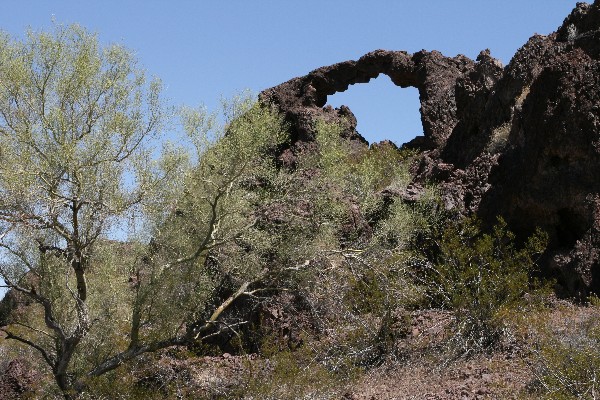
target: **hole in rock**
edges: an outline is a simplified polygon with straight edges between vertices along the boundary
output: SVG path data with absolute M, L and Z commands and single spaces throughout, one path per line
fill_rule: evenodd
M 558 210 L 559 223 L 556 227 L 557 237 L 560 245 L 569 248 L 573 247 L 577 241 L 583 237 L 587 227 L 585 218 L 575 211 L 567 208 Z
M 423 127 L 421 123 L 419 93 L 417 89 L 412 87 L 404 88 L 395 85 L 387 75 L 381 74 L 376 78 L 367 83 L 351 85 L 346 91 L 329 95 L 327 104 L 335 108 L 345 105 L 349 107 L 357 119 L 357 130 L 370 144 L 384 140 L 390 140 L 399 146 L 423 134 Z

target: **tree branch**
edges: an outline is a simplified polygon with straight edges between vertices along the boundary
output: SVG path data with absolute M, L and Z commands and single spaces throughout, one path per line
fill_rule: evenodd
M 12 339 L 27 345 L 37 350 L 42 356 L 46 362 L 50 367 L 54 367 L 56 363 L 54 359 L 40 346 L 27 339 L 21 337 L 17 335 L 12 333 L 5 328 L 0 328 L 0 330 L 6 334 L 6 339 Z
M 215 324 L 220 315 L 238 298 L 246 293 L 247 288 L 251 285 L 252 282 L 244 282 L 235 293 L 227 299 L 214 311 L 209 319 L 201 326 L 189 331 L 184 335 L 179 337 L 173 337 L 165 340 L 153 342 L 146 345 L 137 345 L 133 344 L 133 339 L 128 349 L 109 358 L 87 373 L 89 377 L 96 377 L 115 369 L 124 363 L 133 359 L 144 353 L 152 352 L 169 347 L 188 344 L 193 340 L 197 340 L 201 333 Z M 238 323 L 234 325 L 240 325 L 243 323 Z M 136 336 L 135 340 L 138 340 Z

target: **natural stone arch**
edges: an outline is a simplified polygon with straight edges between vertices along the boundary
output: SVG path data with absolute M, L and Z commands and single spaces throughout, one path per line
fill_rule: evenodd
M 278 106 L 292 125 L 296 135 L 295 140 L 310 140 L 314 133 L 312 127 L 315 119 L 320 118 L 330 119 L 348 116 L 348 109 L 337 110 L 337 116 L 332 114 L 331 110 L 324 110 L 323 106 L 327 103 L 327 96 L 347 90 L 349 86 L 358 83 L 366 83 L 380 74 L 388 75 L 395 85 L 402 87 L 416 87 L 420 93 L 421 115 L 425 139 L 418 147 L 431 149 L 441 147 L 457 123 L 455 95 L 454 89 L 457 80 L 473 69 L 474 62 L 465 56 L 449 58 L 436 51 L 430 52 L 422 51 L 412 55 L 403 51 L 393 51 L 377 50 L 365 55 L 356 61 L 347 61 L 316 69 L 305 76 L 293 79 L 261 93 L 261 100 Z M 355 125 L 350 127 L 349 135 L 357 135 Z

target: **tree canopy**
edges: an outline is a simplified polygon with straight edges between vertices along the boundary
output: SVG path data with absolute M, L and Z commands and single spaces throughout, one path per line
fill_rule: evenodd
M 186 149 L 166 144 L 160 157 L 152 150 L 171 114 L 162 99 L 160 80 L 146 78 L 131 52 L 118 45 L 101 47 L 96 37 L 79 26 L 57 26 L 53 32 L 30 32 L 24 41 L 14 40 L 3 34 L 0 45 L 0 240 L 1 255 L 0 274 L 8 288 L 36 310 L 28 315 L 13 314 L 10 327 L 3 329 L 7 337 L 35 349 L 46 362 L 66 399 L 85 391 L 88 380 L 104 374 L 145 353 L 198 340 L 221 330 L 219 317 L 239 296 L 250 295 L 250 286 L 265 275 L 260 259 L 242 264 L 232 263 L 243 239 L 256 245 L 265 239 L 256 229 L 254 208 L 265 192 L 248 188 L 261 180 L 270 180 L 276 170 L 270 153 L 285 140 L 284 123 L 275 111 L 255 104 L 247 95 L 223 105 L 223 121 L 202 109 L 183 108 L 181 121 L 190 146 Z M 225 275 L 237 286 L 230 296 L 215 304 L 207 301 Z M 230 260 L 222 265 L 220 274 L 205 271 L 209 255 Z M 125 235 L 123 224 L 135 227 L 137 235 Z
M 97 311 L 90 308 L 97 293 L 89 287 L 87 275 L 103 241 L 114 226 L 141 206 L 145 199 L 169 174 L 150 168 L 149 140 L 161 133 L 167 110 L 162 105 L 160 80 L 147 80 L 144 72 L 138 68 L 131 52 L 117 45 L 100 48 L 96 37 L 79 26 L 58 27 L 52 32 L 29 32 L 25 41 L 14 40 L 3 34 L 0 38 L 0 244 L 2 251 L 0 273 L 7 286 L 39 305 L 45 322 L 44 328 L 21 323 L 28 333 L 7 332 L 8 336 L 36 348 L 51 368 L 61 389 L 68 390 L 73 383 L 69 376 L 73 357 L 98 318 Z

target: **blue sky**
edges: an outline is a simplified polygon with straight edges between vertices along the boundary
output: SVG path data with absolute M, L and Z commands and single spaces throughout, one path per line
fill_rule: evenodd
M 48 29 L 53 18 L 61 24 L 78 23 L 97 33 L 102 43 L 118 42 L 135 51 L 141 63 L 149 72 L 162 78 L 167 88 L 167 96 L 176 104 L 217 106 L 220 96 L 228 97 L 243 89 L 258 92 L 321 66 L 356 58 L 374 49 L 405 50 L 411 52 L 436 49 L 449 56 L 460 54 L 475 58 L 481 49 L 489 48 L 494 56 L 506 64 L 514 53 L 534 33 L 546 34 L 555 30 L 576 4 L 576 0 L 557 0 L 451 1 L 445 0 L 413 1 L 304 0 L 156 1 L 111 0 L 95 1 L 5 0 L 0 18 L 0 28 L 16 36 L 22 36 L 27 28 Z M 354 85 L 345 92 L 330 97 L 330 105 L 347 104 L 358 117 L 360 132 L 370 141 L 390 139 L 400 144 L 422 132 L 418 111 L 418 94 L 416 89 L 401 89 L 394 86 L 385 75 L 368 84 Z

